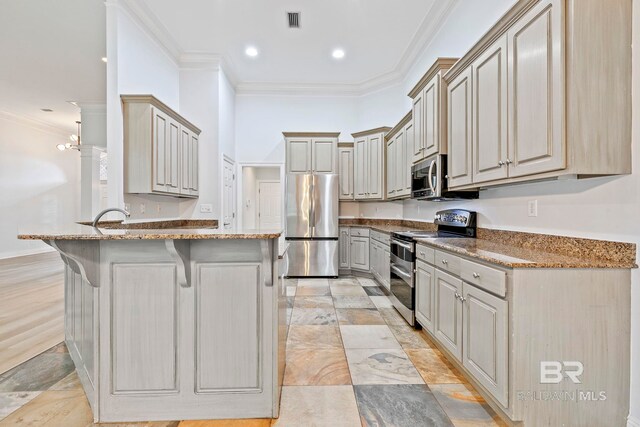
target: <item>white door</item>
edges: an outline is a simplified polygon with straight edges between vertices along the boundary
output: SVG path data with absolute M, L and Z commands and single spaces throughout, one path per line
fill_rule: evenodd
M 258 227 L 261 229 L 278 229 L 282 228 L 281 206 L 282 202 L 281 189 L 280 182 L 276 181 L 259 181 L 258 186 Z
M 434 335 L 436 339 L 441 344 L 455 356 L 458 361 L 462 361 L 462 303 L 459 298 L 462 294 L 462 281 L 448 274 L 436 269 L 434 277 L 435 279 L 435 296 Z
M 234 164 L 229 160 L 225 158 L 224 160 L 223 171 L 223 229 L 229 230 L 235 227 L 235 181 Z
M 433 267 L 422 261 L 416 260 L 416 291 L 415 312 L 416 318 L 420 324 L 427 330 L 433 334 L 434 330 L 434 279 L 435 271 Z
M 448 187 L 453 187 L 472 184 L 472 147 L 471 140 L 472 124 L 471 79 L 471 66 L 460 73 L 448 86 L 448 130 L 447 134 L 448 142 Z

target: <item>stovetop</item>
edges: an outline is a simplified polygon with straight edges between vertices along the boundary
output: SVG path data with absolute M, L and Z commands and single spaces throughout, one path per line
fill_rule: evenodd
M 411 231 L 405 231 L 393 232 L 392 235 L 398 238 L 405 240 L 413 240 L 419 238 L 459 238 L 472 237 L 470 236 L 460 234 L 441 231 L 439 231 L 409 230 Z

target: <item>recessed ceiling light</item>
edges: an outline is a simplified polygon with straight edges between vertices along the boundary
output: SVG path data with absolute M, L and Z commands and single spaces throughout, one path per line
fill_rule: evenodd
M 255 57 L 258 55 L 258 51 L 256 47 L 250 46 L 245 49 L 245 54 L 250 57 Z
M 107 63 L 107 57 L 103 57 L 101 58 L 102 62 Z
M 332 53 L 333 58 L 337 59 L 341 59 L 344 58 L 345 54 L 344 50 L 340 49 L 334 49 Z
M 53 110 L 48 108 L 42 108 L 41 111 L 44 112 L 53 112 Z

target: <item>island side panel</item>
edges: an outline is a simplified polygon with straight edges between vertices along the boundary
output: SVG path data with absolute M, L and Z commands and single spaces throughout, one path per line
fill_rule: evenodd
M 187 267 L 190 279 L 186 284 L 178 280 L 180 265 L 168 250 L 165 240 L 101 241 L 100 335 L 101 375 L 99 421 L 108 422 L 195 419 L 271 417 L 273 413 L 273 332 L 276 315 L 276 295 L 273 286 L 266 286 L 260 240 L 224 239 L 185 240 L 189 246 Z M 275 260 L 270 258 L 272 272 Z

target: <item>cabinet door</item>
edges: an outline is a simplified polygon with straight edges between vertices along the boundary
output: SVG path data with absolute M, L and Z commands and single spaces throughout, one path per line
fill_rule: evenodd
M 368 195 L 368 150 L 367 137 L 355 140 L 354 147 L 354 199 L 366 199 Z
M 311 160 L 312 152 L 312 140 L 303 138 L 289 139 L 286 142 L 286 152 L 287 158 L 286 160 L 288 173 L 311 173 L 312 169 Z
M 350 243 L 351 249 L 350 258 L 351 268 L 362 270 L 369 271 L 370 262 L 369 255 L 369 238 L 365 237 L 358 237 L 350 236 Z
M 339 187 L 340 191 L 339 198 L 341 200 L 352 200 L 354 197 L 354 161 L 353 156 L 354 152 L 354 148 L 338 148 L 339 156 Z
M 439 108 L 440 92 L 440 75 L 436 74 L 425 87 L 423 91 L 424 105 L 424 127 L 423 131 L 424 135 L 424 152 L 423 157 L 428 157 L 439 152 L 440 144 L 439 120 L 440 114 Z
M 395 146 L 396 144 L 395 153 L 395 178 L 393 182 L 396 196 L 402 196 L 405 194 L 404 189 L 405 189 L 406 173 L 408 167 L 406 151 L 406 139 L 404 130 L 398 132 L 395 138 Z
M 381 268 L 382 272 L 382 283 L 385 288 L 390 292 L 390 251 L 389 246 L 381 245 L 381 253 L 382 255 L 381 260 L 382 264 Z
M 166 192 L 169 181 L 167 170 L 168 153 L 170 144 L 169 138 L 169 117 L 160 110 L 153 108 L 152 110 L 153 118 L 152 122 L 153 128 L 152 134 L 153 166 L 153 191 Z
M 462 360 L 462 303 L 459 298 L 462 294 L 462 281 L 436 268 L 435 273 L 435 314 L 434 335 L 436 339 L 460 361 Z
M 473 183 L 490 181 L 507 177 L 507 128 L 507 60 L 506 35 L 499 39 L 473 63 L 473 133 L 472 137 L 473 145 Z
M 566 168 L 566 148 L 563 133 L 564 102 L 563 87 L 563 29 L 561 12 L 562 6 L 553 1 L 547 0 L 541 2 L 520 18 L 508 32 L 508 80 L 509 102 L 508 108 L 509 140 L 509 177 L 517 177 Z
M 508 407 L 508 303 L 503 300 L 464 282 L 463 288 L 464 306 L 463 317 L 464 321 L 463 328 L 464 343 L 463 348 L 463 364 L 474 376 L 504 407 Z
M 424 158 L 424 91 L 422 91 L 413 99 L 412 112 L 414 132 L 414 137 L 412 147 L 412 163 L 418 162 Z
M 384 134 L 376 134 L 368 137 L 368 156 L 369 160 L 368 171 L 368 195 L 368 199 L 383 199 L 384 195 L 383 173 L 384 139 Z
M 169 142 L 167 158 L 167 164 L 166 168 L 167 172 L 167 191 L 174 194 L 180 194 L 180 168 L 181 170 L 180 159 L 181 136 L 179 123 L 170 118 L 168 124 L 169 138 Z
M 379 252 L 377 243 L 372 239 L 370 239 L 370 246 L 369 244 L 370 252 L 370 271 L 377 279 L 379 276 Z
M 386 150 L 386 181 L 387 197 L 390 198 L 395 197 L 397 191 L 396 184 L 396 170 L 397 166 L 396 162 L 397 150 L 397 142 L 395 137 L 387 141 Z
M 191 191 L 191 181 L 192 177 L 191 170 L 192 163 L 191 148 L 191 133 L 187 128 L 181 127 L 180 150 L 180 163 L 181 167 L 180 186 L 180 193 L 188 195 Z
M 339 227 L 339 268 L 344 269 L 350 269 L 350 229 L 346 227 Z
M 191 177 L 190 182 L 190 194 L 198 196 L 199 192 L 199 136 L 192 133 L 191 136 L 191 144 L 190 153 L 191 157 L 190 168 L 190 173 Z
M 328 138 L 324 139 L 312 139 L 312 171 L 315 173 L 326 173 L 331 174 L 337 172 L 337 140 L 334 138 Z
M 413 161 L 413 157 L 412 148 L 414 144 L 415 134 L 414 129 L 413 118 L 406 126 L 404 131 L 405 135 L 405 163 L 406 167 L 405 176 L 403 181 L 404 185 L 404 191 L 406 195 L 411 195 L 411 166 Z
M 471 138 L 472 130 L 471 125 L 472 113 L 471 90 L 471 68 L 468 68 L 455 78 L 448 86 L 448 155 L 448 181 L 449 187 L 454 187 L 464 185 L 471 184 L 472 180 L 472 151 Z
M 435 268 L 422 261 L 416 260 L 416 305 L 415 314 L 418 321 L 424 328 L 433 334 L 434 330 L 434 280 Z

